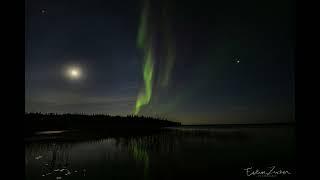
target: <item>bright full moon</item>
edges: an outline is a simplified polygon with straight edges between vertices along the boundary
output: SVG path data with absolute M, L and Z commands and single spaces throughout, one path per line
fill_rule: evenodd
M 82 75 L 81 69 L 78 67 L 69 67 L 67 70 L 67 75 L 70 79 L 75 80 L 80 79 Z
M 72 70 L 71 71 L 71 76 L 76 78 L 77 77 L 79 76 L 79 71 L 74 69 Z

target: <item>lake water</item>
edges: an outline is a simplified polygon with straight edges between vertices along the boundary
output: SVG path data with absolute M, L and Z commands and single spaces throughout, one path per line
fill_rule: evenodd
M 206 179 L 225 179 L 229 177 L 237 177 L 237 179 L 249 179 L 260 175 L 247 173 L 246 168 L 259 169 L 261 172 L 273 166 L 276 171 L 285 171 L 290 173 L 282 174 L 272 174 L 273 177 L 292 178 L 295 174 L 295 156 L 296 154 L 295 131 L 294 127 L 274 127 L 252 128 L 222 128 L 189 126 L 187 127 L 165 129 L 156 133 L 142 136 L 111 137 L 91 140 L 73 141 L 66 141 L 48 136 L 44 139 L 38 140 L 27 141 L 25 147 L 25 167 L 27 180 L 48 179 L 88 179 L 93 180 L 142 179 L 181 179 L 185 178 Z

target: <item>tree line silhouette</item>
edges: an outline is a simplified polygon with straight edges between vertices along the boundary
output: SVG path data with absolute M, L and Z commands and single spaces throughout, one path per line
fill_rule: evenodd
M 182 124 L 178 122 L 173 122 L 168 120 L 164 118 L 157 118 L 145 116 L 136 116 L 132 115 L 122 116 L 114 116 L 102 114 L 94 114 L 90 115 L 86 114 L 73 114 L 69 113 L 65 114 L 47 113 L 25 113 L 25 133 L 32 133 L 37 131 L 58 130 L 73 130 L 96 131 L 115 131 L 138 129 L 142 130 L 149 129 L 149 130 L 162 128 L 163 127 L 167 127 L 178 126 Z

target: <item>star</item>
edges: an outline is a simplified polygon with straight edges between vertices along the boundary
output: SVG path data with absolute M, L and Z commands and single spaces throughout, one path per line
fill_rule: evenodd
M 45 9 L 41 9 L 41 14 L 47 14 L 47 10 Z
M 240 63 L 240 58 L 239 57 L 235 58 L 234 56 L 234 62 L 238 64 Z

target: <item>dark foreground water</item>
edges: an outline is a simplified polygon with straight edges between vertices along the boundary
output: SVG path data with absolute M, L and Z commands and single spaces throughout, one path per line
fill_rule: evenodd
M 121 179 L 183 179 L 187 178 L 202 179 L 226 179 L 230 177 L 237 177 L 237 179 L 246 179 L 268 177 L 276 177 L 292 179 L 295 175 L 295 129 L 291 127 L 234 128 L 217 128 L 205 127 L 187 127 L 167 129 L 157 133 L 143 136 L 113 137 L 92 140 L 68 141 L 52 138 L 56 132 L 47 139 L 27 141 L 25 147 L 25 167 L 27 180 L 64 179 L 112 180 Z M 255 170 L 261 172 L 255 174 Z

